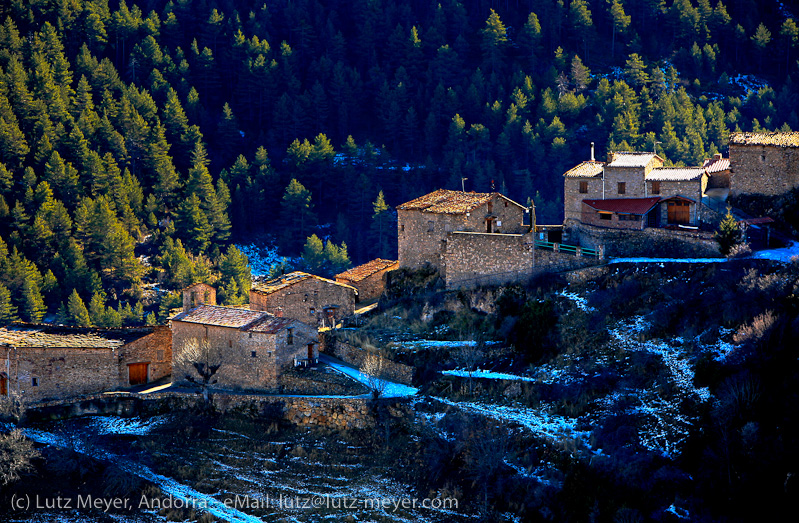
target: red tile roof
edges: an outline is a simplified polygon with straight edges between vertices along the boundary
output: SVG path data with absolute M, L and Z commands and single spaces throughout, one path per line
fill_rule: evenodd
M 351 286 L 325 278 L 300 271 L 295 271 L 264 282 L 252 282 L 251 291 L 264 295 L 268 295 L 288 287 L 295 284 L 312 278 L 325 283 L 346 287 L 351 289 L 357 293 L 357 289 Z
M 602 211 L 623 214 L 635 214 L 642 215 L 648 212 L 660 201 L 660 197 L 651 197 L 647 198 L 606 199 L 584 199 L 583 203 L 598 211 Z
M 713 173 L 731 169 L 730 168 L 730 158 L 715 158 L 706 159 L 703 166 L 709 173 Z
M 337 279 L 343 279 L 354 282 L 358 282 L 380 271 L 394 267 L 394 268 L 398 268 L 398 261 L 394 260 L 379 259 L 376 259 L 336 275 Z
M 732 145 L 754 145 L 767 146 L 790 147 L 799 147 L 799 132 L 747 132 L 743 133 L 732 133 L 728 142 Z
M 564 177 L 573 178 L 591 178 L 596 177 L 602 174 L 605 163 L 597 161 L 585 161 L 564 173 Z

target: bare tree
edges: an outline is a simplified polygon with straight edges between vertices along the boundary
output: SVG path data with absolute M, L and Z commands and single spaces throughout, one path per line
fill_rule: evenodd
M 25 415 L 26 405 L 24 397 L 16 391 L 11 391 L 7 396 L 0 396 L 0 418 L 11 419 L 18 424 Z
M 185 380 L 200 386 L 206 404 L 210 401 L 209 390 L 210 386 L 218 382 L 214 377 L 224 364 L 224 354 L 221 348 L 211 344 L 207 338 L 190 338 L 184 344 L 175 357 L 177 375 L 182 374 Z
M 372 393 L 375 399 L 379 398 L 385 391 L 387 383 L 383 378 L 384 374 L 383 365 L 383 358 L 377 354 L 369 352 L 366 356 L 359 370 L 367 377 L 367 385 L 372 389 Z
M 460 348 L 455 355 L 458 364 L 463 365 L 468 376 L 469 392 L 471 395 L 473 391 L 473 375 L 478 364 L 482 362 L 484 358 L 484 349 L 485 343 L 480 337 L 475 341 L 466 341 Z
M 0 487 L 7 485 L 19 479 L 21 475 L 28 471 L 34 469 L 30 461 L 40 456 L 39 452 L 33 447 L 33 443 L 25 437 L 19 429 L 14 429 L 10 433 L 4 434 L 0 434 Z

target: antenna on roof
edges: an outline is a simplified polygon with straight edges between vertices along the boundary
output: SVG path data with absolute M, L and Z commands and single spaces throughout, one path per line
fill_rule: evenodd
M 594 150 L 595 146 L 594 142 L 591 142 L 591 150 L 590 161 L 593 162 L 595 161 L 595 152 Z

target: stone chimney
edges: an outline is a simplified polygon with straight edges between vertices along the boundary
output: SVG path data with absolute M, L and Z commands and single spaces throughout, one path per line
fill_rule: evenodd
M 591 142 L 591 151 L 590 160 L 591 162 L 595 162 L 595 146 L 594 142 Z

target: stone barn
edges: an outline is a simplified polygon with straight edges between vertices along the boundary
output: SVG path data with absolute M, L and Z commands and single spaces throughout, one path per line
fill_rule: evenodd
M 188 375 L 197 377 L 193 364 L 198 361 L 220 366 L 213 378 L 217 382 L 214 387 L 233 390 L 274 390 L 277 386 L 277 378 L 282 371 L 297 365 L 315 363 L 318 357 L 318 341 L 316 328 L 294 319 L 277 317 L 263 311 L 207 305 L 202 305 L 189 311 L 181 313 L 171 319 L 174 356 L 172 374 L 174 383 L 186 383 Z M 186 356 L 192 345 L 199 345 L 203 347 L 199 354 Z
M 206 304 L 211 305 L 216 305 L 216 289 L 210 285 L 203 283 L 195 283 L 183 289 L 183 311 L 186 312 L 198 306 Z
M 5 395 L 14 392 L 31 401 L 72 397 L 152 382 L 171 375 L 172 367 L 171 331 L 165 326 L 120 328 L 112 329 L 71 327 L 46 325 L 12 324 L 0 329 L 0 394 Z
M 486 193 L 464 192 L 440 189 L 398 206 L 398 233 L 399 267 L 415 269 L 429 264 L 443 273 L 447 238 L 449 233 L 456 232 L 494 234 L 523 234 L 529 232 L 530 227 L 523 224 L 527 208 L 498 193 Z
M 731 170 L 729 186 L 731 196 L 744 194 L 774 196 L 782 194 L 799 186 L 799 132 L 751 132 L 747 133 L 732 133 L 729 142 L 729 155 Z
M 306 273 L 296 271 L 265 282 L 253 282 L 250 292 L 250 309 L 260 311 L 265 311 L 279 317 L 293 318 L 311 325 L 325 327 L 333 327 L 344 318 L 353 314 L 359 291 L 353 286 Z
M 376 259 L 336 275 L 336 282 L 349 285 L 356 288 L 358 292 L 359 301 L 374 299 L 380 297 L 386 288 L 389 272 L 395 270 L 399 267 L 399 262 L 395 260 Z

